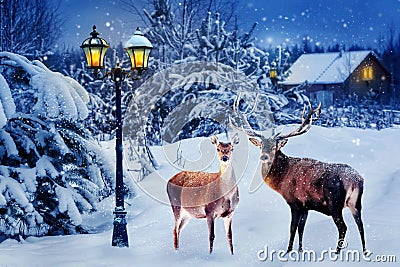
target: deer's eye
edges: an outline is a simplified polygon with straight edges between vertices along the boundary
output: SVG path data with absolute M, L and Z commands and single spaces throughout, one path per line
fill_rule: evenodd
M 217 152 L 220 152 L 220 150 L 221 149 L 217 148 Z

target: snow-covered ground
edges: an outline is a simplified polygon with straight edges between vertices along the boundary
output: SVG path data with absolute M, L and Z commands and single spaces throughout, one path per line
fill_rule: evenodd
M 286 249 L 289 235 L 290 210 L 280 195 L 261 183 L 260 171 L 258 162 L 259 152 L 241 135 L 241 141 L 234 153 L 234 165 L 236 173 L 242 175 L 239 182 L 240 202 L 233 219 L 233 234 L 235 254 L 231 257 L 225 235 L 222 220 L 216 220 L 216 236 L 213 253 L 208 255 L 208 233 L 206 220 L 192 220 L 181 234 L 181 248 L 177 253 L 173 249 L 172 231 L 174 222 L 171 208 L 164 203 L 166 199 L 165 185 L 168 178 L 177 171 L 168 164 L 174 161 L 175 146 L 165 145 L 164 149 L 154 148 L 157 159 L 161 165 L 160 170 L 144 181 L 138 184 L 137 195 L 134 199 L 127 199 L 129 243 L 130 248 L 116 248 L 111 246 L 113 199 L 106 199 L 97 213 L 83 218 L 86 223 L 96 227 L 98 233 L 94 234 L 55 237 L 29 238 L 21 243 L 14 240 L 7 240 L 0 244 L 0 266 L 176 266 L 187 266 L 192 263 L 201 266 L 309 266 L 313 265 L 334 266 L 364 266 L 366 262 L 331 261 L 327 254 L 323 263 L 306 262 L 295 263 L 288 258 L 289 262 L 279 261 L 275 253 L 273 260 L 260 261 L 258 257 L 259 251 L 268 247 L 268 251 Z M 363 197 L 363 217 L 366 234 L 367 248 L 373 253 L 370 257 L 373 261 L 377 255 L 395 255 L 400 262 L 399 250 L 400 244 L 400 216 L 396 207 L 400 201 L 400 129 L 386 129 L 381 131 L 344 128 L 329 129 L 315 126 L 304 136 L 292 138 L 283 150 L 288 155 L 302 157 L 306 156 L 324 161 L 348 163 L 360 172 L 365 179 L 365 189 Z M 304 249 L 313 250 L 319 255 L 323 250 L 336 247 L 337 231 L 331 218 L 311 211 L 304 234 Z M 209 165 L 215 172 L 218 167 L 215 163 L 210 163 L 206 151 L 214 149 L 208 140 L 200 139 L 193 139 L 182 143 L 183 154 L 194 162 L 187 162 L 186 166 L 196 167 Z M 356 225 L 349 211 L 345 210 L 345 220 L 348 226 L 347 238 L 348 246 L 343 252 L 362 249 Z M 378 266 L 398 266 L 397 263 L 379 263 Z M 204 155 L 199 154 L 200 149 Z

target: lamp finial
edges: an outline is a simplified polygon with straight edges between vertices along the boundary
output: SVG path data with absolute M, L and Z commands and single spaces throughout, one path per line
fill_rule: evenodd
M 99 34 L 100 33 L 96 31 L 96 25 L 93 25 L 93 31 L 89 34 L 94 38 L 96 38 Z

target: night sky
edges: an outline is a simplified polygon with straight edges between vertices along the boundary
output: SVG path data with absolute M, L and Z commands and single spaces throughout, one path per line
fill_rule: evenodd
M 254 22 L 259 22 L 254 35 L 257 45 L 264 47 L 286 44 L 300 44 L 303 36 L 309 36 L 311 42 L 318 45 L 328 46 L 337 43 L 348 45 L 357 44 L 373 48 L 377 47 L 379 36 L 388 34 L 389 25 L 394 24 L 396 31 L 400 33 L 400 0 L 382 0 L 378 1 L 362 0 L 337 0 L 333 1 L 319 0 L 278 0 L 274 1 L 256 0 L 239 0 L 238 12 L 240 25 L 243 30 L 248 30 Z M 61 9 L 66 17 L 66 21 L 63 28 L 63 37 L 60 41 L 59 46 L 78 47 L 85 38 L 89 37 L 93 24 L 97 25 L 98 30 L 111 45 L 126 41 L 138 25 L 144 27 L 143 23 L 131 14 L 124 11 L 117 0 L 64 0 L 61 4 Z

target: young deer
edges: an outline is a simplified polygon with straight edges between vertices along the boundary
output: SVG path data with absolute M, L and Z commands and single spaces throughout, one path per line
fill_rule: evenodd
M 232 222 L 232 217 L 239 201 L 239 195 L 234 171 L 232 165 L 232 153 L 234 146 L 240 141 L 236 133 L 232 139 L 232 143 L 227 143 L 219 142 L 216 136 L 212 136 L 212 143 L 216 146 L 221 169 L 216 173 L 211 173 L 196 171 L 183 171 L 175 175 L 168 181 L 167 188 L 167 192 L 171 205 L 175 219 L 175 226 L 173 231 L 174 241 L 174 247 L 176 251 L 179 246 L 179 239 L 180 231 L 184 228 L 191 218 L 206 218 L 209 230 L 209 253 L 212 253 L 214 237 L 214 220 L 219 217 L 223 217 L 226 232 L 231 254 L 233 255 L 232 234 L 231 226 Z
M 246 129 L 241 128 L 250 138 L 251 143 L 260 148 L 261 152 L 260 160 L 262 161 L 262 176 L 265 183 L 280 194 L 285 199 L 291 210 L 290 238 L 287 251 L 292 251 L 294 238 L 297 230 L 299 238 L 299 251 L 302 251 L 302 237 L 309 210 L 314 210 L 332 217 L 339 232 L 339 240 L 336 253 L 340 253 L 347 229 L 342 214 L 342 209 L 348 207 L 351 211 L 359 230 L 363 251 L 366 252 L 363 223 L 361 217 L 361 199 L 363 192 L 363 178 L 350 166 L 343 164 L 326 163 L 307 158 L 296 158 L 287 156 L 280 150 L 287 143 L 288 138 L 304 134 L 310 129 L 312 122 L 318 120 L 320 113 L 320 105 L 314 111 L 310 103 L 309 112 L 305 117 L 306 106 L 304 106 L 301 125 L 294 131 L 286 135 L 278 134 L 266 137 L 259 134 L 252 128 L 245 115 L 238 111 L 238 99 L 234 108 L 236 112 L 244 122 Z

